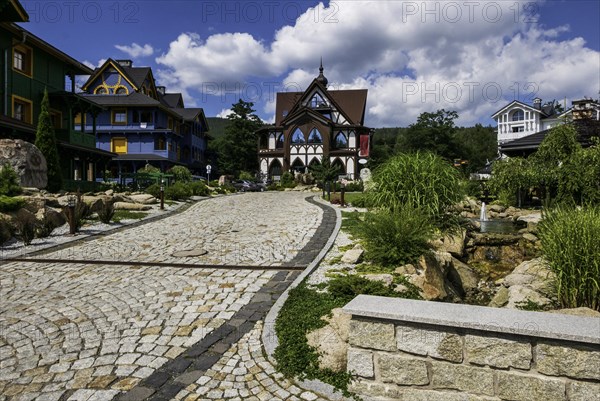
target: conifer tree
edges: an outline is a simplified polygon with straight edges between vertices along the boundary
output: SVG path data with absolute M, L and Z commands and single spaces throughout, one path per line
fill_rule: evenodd
M 45 89 L 40 112 L 36 134 L 35 146 L 39 149 L 46 159 L 47 165 L 47 172 L 48 180 L 47 189 L 51 192 L 55 192 L 61 189 L 62 185 L 62 180 L 60 164 L 57 147 L 57 142 L 51 118 L 49 112 L 49 101 L 47 89 Z

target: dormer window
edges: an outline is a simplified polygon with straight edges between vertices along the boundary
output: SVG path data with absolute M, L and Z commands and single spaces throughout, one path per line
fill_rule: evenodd
M 320 94 L 316 93 L 315 93 L 311 99 L 309 105 L 309 107 L 314 108 L 322 108 L 330 106 L 327 103 Z

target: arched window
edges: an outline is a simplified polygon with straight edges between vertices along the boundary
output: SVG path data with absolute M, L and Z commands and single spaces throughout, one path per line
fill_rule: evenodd
M 270 167 L 269 168 L 269 175 L 272 179 L 275 176 L 281 176 L 282 174 L 282 167 L 281 163 L 278 159 L 274 159 L 276 160 L 273 160 Z
M 338 176 L 347 174 L 346 173 L 346 167 L 342 161 L 338 158 L 336 158 L 334 162 L 332 164 L 333 167 L 337 167 L 338 169 Z
M 302 132 L 298 127 L 294 132 L 292 136 L 291 143 L 294 144 L 304 144 L 305 142 L 304 134 Z
M 313 128 L 310 132 L 308 139 L 308 143 L 311 144 L 319 144 L 323 142 L 322 137 L 322 136 L 318 130 L 319 129 Z
M 309 167 L 313 167 L 321 164 L 318 158 L 316 157 L 315 157 L 310 161 L 309 166 Z
M 294 172 L 303 173 L 305 172 L 305 166 L 301 159 L 300 158 L 296 158 L 292 164 L 291 168 Z
M 115 90 L 115 94 L 120 95 L 127 95 L 128 93 L 128 91 L 126 87 L 120 86 Z
M 338 148 L 348 148 L 348 140 L 344 133 L 340 132 L 339 132 L 335 138 L 335 147 Z
M 94 94 L 98 94 L 103 95 L 108 94 L 108 90 L 104 86 L 100 86 L 95 89 Z
M 512 121 L 520 121 L 524 120 L 524 111 L 520 109 L 518 109 L 514 111 L 512 115 Z
M 277 136 L 276 145 L 276 149 L 283 149 L 284 145 L 284 133 L 283 135 L 282 133 Z

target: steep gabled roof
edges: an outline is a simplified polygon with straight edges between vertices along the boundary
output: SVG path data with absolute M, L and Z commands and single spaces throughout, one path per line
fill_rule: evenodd
M 21 27 L 13 23 L 0 22 L 1 26 L 20 38 L 20 39 L 25 38 L 25 44 L 29 44 L 39 48 L 40 49 L 55 57 L 70 67 L 73 73 L 77 75 L 88 75 L 92 73 L 92 69 L 81 63 L 65 53 Z
M 517 105 L 520 107 L 527 109 L 527 110 L 536 112 L 542 115 L 545 115 L 542 111 L 535 108 L 517 100 L 513 101 L 496 112 L 490 117 L 495 118 L 499 115 L 503 113 L 508 109 L 512 107 Z
M 125 71 L 134 83 L 136 87 L 140 88 L 148 76 L 151 72 L 151 67 L 122 67 L 123 71 Z
M 95 69 L 89 78 L 86 82 L 82 87 L 82 91 L 87 91 L 90 84 L 96 81 L 96 80 L 107 68 L 111 67 L 117 70 L 130 85 L 137 91 L 139 90 L 139 87 L 135 80 L 129 74 L 125 69 L 126 68 L 122 66 L 117 62 L 110 58 L 105 61 L 105 63 L 100 67 Z
M 29 22 L 29 16 L 18 0 L 5 0 L 0 3 L 0 22 Z
M 181 93 L 166 93 L 163 95 L 159 94 L 159 98 L 162 103 L 169 107 L 174 108 L 182 108 L 183 106 L 183 98 Z
M 349 118 L 349 122 L 355 125 L 364 125 L 364 120 L 368 90 L 366 89 L 361 89 L 357 90 L 346 90 L 328 91 L 328 92 L 339 106 Z
M 104 95 L 80 94 L 85 98 L 92 101 L 97 104 L 104 106 L 161 106 L 161 103 L 155 99 L 141 93 L 133 92 L 127 95 Z
M 277 93 L 277 100 L 275 122 L 275 126 L 280 126 L 288 121 L 290 117 L 296 114 L 303 108 L 302 103 L 317 89 L 331 102 L 336 110 L 344 116 L 351 125 L 363 125 L 366 108 L 366 103 L 368 90 L 364 89 L 352 90 L 337 90 L 329 91 L 315 78 L 304 92 L 295 92 Z M 284 111 L 288 111 L 284 117 Z
M 202 123 L 202 127 L 204 127 L 204 131 L 209 131 L 209 125 L 204 112 L 203 108 L 173 108 L 172 110 L 180 116 L 186 121 L 193 121 L 198 117 Z

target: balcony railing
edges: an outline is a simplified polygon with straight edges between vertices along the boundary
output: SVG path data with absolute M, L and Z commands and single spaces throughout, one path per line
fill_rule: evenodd
M 91 148 L 96 148 L 96 141 L 94 135 L 87 133 L 82 133 L 74 130 L 64 129 L 56 129 L 56 135 L 57 139 L 67 142 L 70 144 L 80 146 Z

